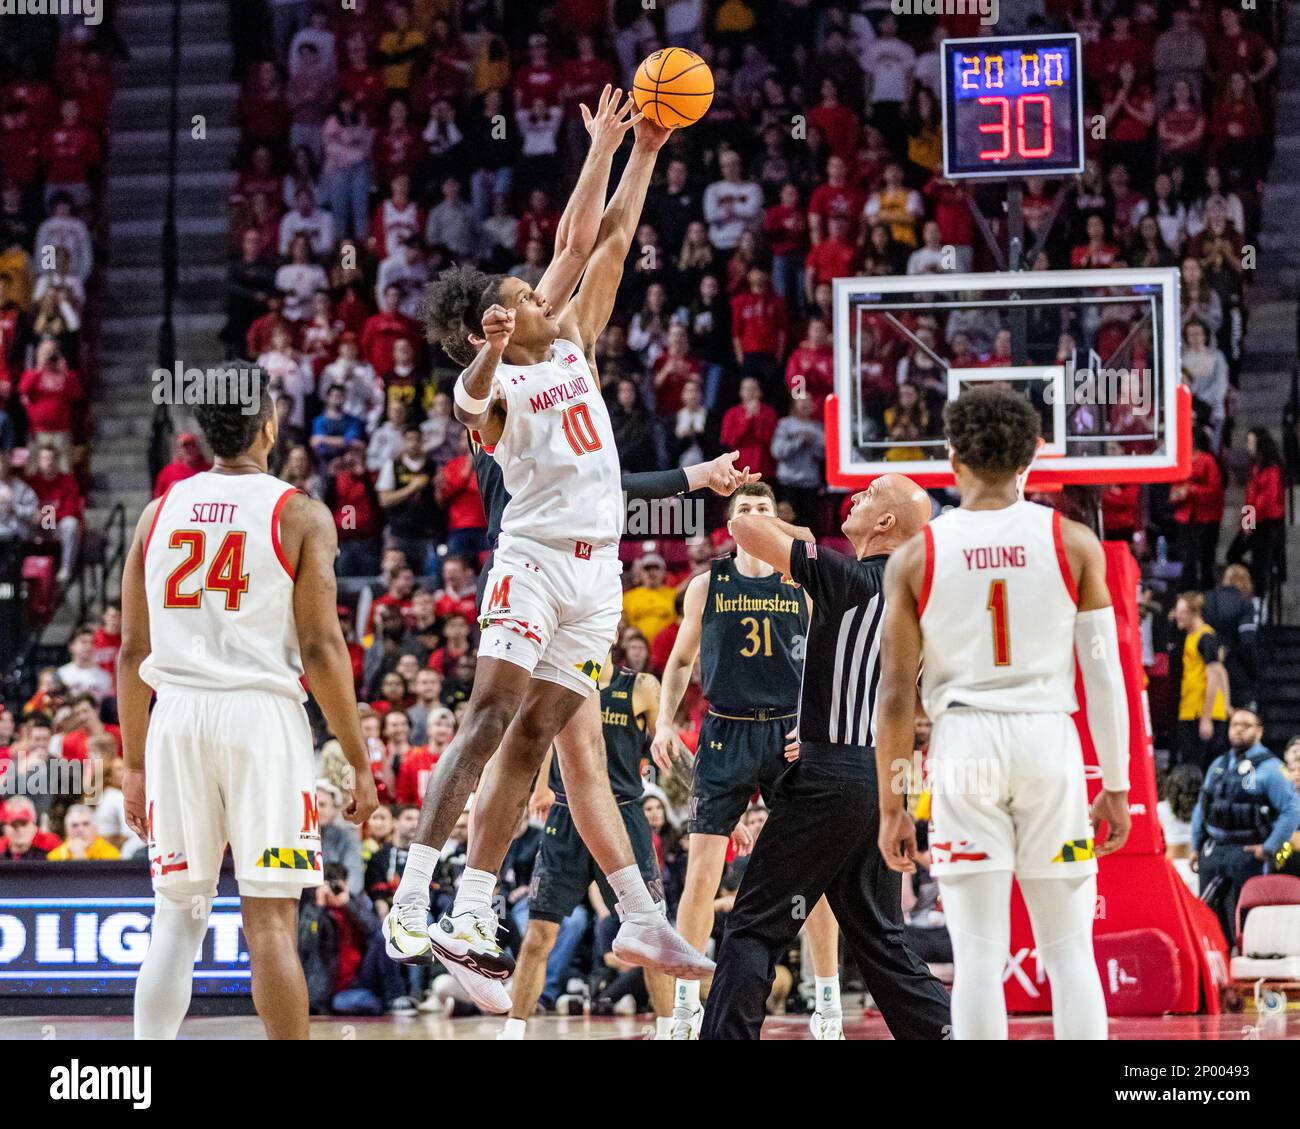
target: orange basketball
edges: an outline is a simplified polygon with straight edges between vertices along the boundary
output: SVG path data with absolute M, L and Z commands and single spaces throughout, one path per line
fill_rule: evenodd
M 695 123 L 707 112 L 714 95 L 714 79 L 708 64 L 697 54 L 679 47 L 669 47 L 653 53 L 641 63 L 634 78 L 633 95 L 637 107 L 648 118 L 665 128 L 681 128 Z

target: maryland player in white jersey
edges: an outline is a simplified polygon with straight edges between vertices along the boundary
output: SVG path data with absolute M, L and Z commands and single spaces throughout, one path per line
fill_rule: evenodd
M 408 963 L 444 962 L 482 1010 L 501 1013 L 512 1003 L 503 982 L 513 972 L 514 960 L 497 942 L 497 920 L 491 900 L 499 869 L 550 743 L 585 706 L 592 719 L 588 749 L 601 749 L 597 683 L 622 613 L 621 563 L 617 552 L 624 522 L 620 463 L 594 364 L 594 344 L 607 323 L 659 150 L 669 135 L 606 89 L 594 114 L 583 110 L 593 144 L 558 234 L 556 259 L 535 289 L 523 280 L 452 267 L 430 287 L 427 303 L 428 334 L 465 368 L 456 385 L 455 413 L 500 465 L 508 499 L 480 613 L 482 633 L 468 713 L 429 781 L 414 842 L 384 930 L 390 957 Z M 604 775 L 603 757 L 587 758 L 604 781 L 606 833 L 591 838 L 622 845 L 625 865 L 605 871 L 623 921 L 613 947 L 619 958 L 676 976 L 702 976 L 713 967 L 667 924 L 641 875 Z M 452 910 L 429 929 L 429 885 L 439 854 L 480 775 L 468 859 Z M 630 128 L 636 141 L 617 190 L 601 215 L 612 155 Z M 590 794 L 583 781 L 573 779 L 569 787 Z
M 893 870 L 915 870 L 916 838 L 899 783 L 912 752 L 918 668 L 922 703 L 933 725 L 927 768 L 932 814 L 930 849 L 954 950 L 953 1025 L 956 1038 L 1007 1038 L 1007 1021 L 1002 972 L 1010 950 L 1010 886 L 1013 872 L 1021 886 L 1051 990 L 1056 1038 L 1106 1038 L 1106 1005 L 1091 946 L 1098 858 L 1121 848 L 1128 835 L 1128 720 L 1116 629 L 1100 542 L 1086 527 L 1022 498 L 1019 485 L 1034 455 L 1040 423 L 1029 401 L 1006 389 L 985 388 L 964 392 L 944 413 L 951 458 L 962 506 L 939 517 L 897 551 L 888 566 L 877 740 L 881 810 L 880 849 Z M 1089 812 L 1081 748 L 1073 721 L 1076 661 L 1083 675 L 1089 725 L 1103 775 L 1102 789 Z M 1105 823 L 1108 837 L 1094 844 L 1095 828 Z
M 189 1005 L 194 960 L 203 938 L 227 843 L 232 854 L 251 966 L 253 1001 L 271 1038 L 307 1038 L 308 996 L 297 949 L 297 908 L 302 890 L 322 883 L 323 862 L 316 809 L 313 741 L 303 703 L 304 674 L 351 766 L 356 784 L 345 817 L 361 825 L 378 803 L 355 701 L 350 658 L 338 623 L 334 569 L 337 541 L 333 518 L 324 506 L 267 473 L 267 458 L 276 441 L 277 425 L 269 396 L 256 380 L 257 403 L 199 406 L 196 416 L 216 458 L 214 469 L 177 483 L 141 514 L 123 573 L 123 643 L 118 664 L 119 707 L 127 770 L 124 788 L 128 824 L 147 841 L 156 902 L 150 946 L 137 980 L 134 1029 L 138 1038 L 174 1038 Z

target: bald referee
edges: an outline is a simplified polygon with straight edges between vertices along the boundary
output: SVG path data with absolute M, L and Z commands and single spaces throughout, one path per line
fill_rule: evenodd
M 949 996 L 921 959 L 905 946 L 902 933 L 901 876 L 886 866 L 876 844 L 879 818 L 874 744 L 874 716 L 883 616 L 883 575 L 888 556 L 930 520 L 929 497 L 908 478 L 891 473 L 856 495 L 842 530 L 855 549 L 855 558 L 798 538 L 799 531 L 774 518 L 751 515 L 735 517 L 730 525 L 738 546 L 801 583 L 813 600 L 798 720 L 799 757 L 776 782 L 770 817 L 760 834 L 726 925 L 700 1038 L 758 1040 L 777 958 L 788 950 L 808 912 L 825 894 L 870 992 L 895 1038 L 941 1040 L 949 1032 Z

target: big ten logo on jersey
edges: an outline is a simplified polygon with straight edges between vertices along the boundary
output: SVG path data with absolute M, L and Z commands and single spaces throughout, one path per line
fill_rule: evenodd
M 579 359 L 577 353 L 571 353 L 557 360 L 561 367 L 566 368 L 576 363 Z
M 302 837 L 319 840 L 320 836 L 317 798 L 314 792 L 303 791 L 301 794 L 303 807 L 303 821 L 300 833 Z

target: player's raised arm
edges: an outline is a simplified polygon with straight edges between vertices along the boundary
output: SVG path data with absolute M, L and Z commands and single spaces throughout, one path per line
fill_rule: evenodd
M 575 186 L 558 226 L 553 259 L 536 288 L 557 311 L 563 311 L 571 299 L 596 244 L 604 208 L 612 159 L 628 129 L 633 127 L 641 118 L 630 95 L 625 100 L 621 91 L 606 85 L 593 112 L 584 104 L 580 106 L 586 128 L 591 137 L 591 145 Z
M 609 322 L 624 264 L 638 225 L 658 154 L 671 132 L 643 117 L 635 126 L 635 143 L 619 184 L 602 217 L 596 243 L 577 295 L 561 319 L 559 335 L 578 342 L 591 356 L 596 340 Z
M 906 809 L 905 792 L 897 787 L 899 764 L 910 764 L 915 727 L 917 682 L 923 645 L 916 597 L 924 567 L 924 539 L 915 535 L 891 555 L 884 577 L 885 611 L 881 629 L 880 680 L 876 703 L 876 756 L 880 818 L 878 844 L 887 865 L 894 871 L 915 872 L 916 837 L 914 824 Z
M 291 561 L 297 556 L 293 601 L 301 659 L 310 690 L 317 701 L 353 772 L 352 799 L 344 813 L 353 824 L 363 824 L 378 804 L 366 743 L 361 731 L 350 659 L 339 622 L 334 561 L 337 551 L 337 534 L 332 516 L 323 504 L 301 494 L 291 497 L 283 511 L 281 524 L 283 545 Z
M 791 574 L 791 551 L 795 540 L 812 542 L 816 539 L 809 528 L 793 526 L 775 517 L 757 514 L 741 514 L 731 519 L 730 527 L 732 535 L 738 546 L 751 555 L 767 563 L 784 575 Z
M 621 483 L 624 493 L 632 499 L 654 499 L 670 497 L 706 488 L 723 497 L 728 497 L 742 485 L 759 481 L 762 476 L 745 468 L 737 468 L 738 451 L 723 454 L 712 460 L 681 468 L 659 471 L 623 473 Z
M 688 584 L 684 601 L 682 621 L 664 670 L 660 690 L 658 710 L 651 751 L 654 762 L 662 771 L 671 772 L 673 754 L 680 744 L 674 724 L 677 712 L 690 681 L 692 671 L 700 650 L 702 616 L 710 585 L 710 573 L 705 572 L 693 578 Z
M 145 797 L 145 743 L 152 689 L 140 676 L 140 666 L 152 651 L 145 584 L 144 546 L 161 499 L 156 499 L 146 506 L 139 519 L 125 563 L 122 582 L 122 643 L 117 662 L 118 709 L 126 771 L 123 788 L 126 822 L 141 839 L 148 836 Z
M 1106 840 L 1095 847 L 1098 858 L 1122 848 L 1131 828 L 1128 806 L 1129 721 L 1127 699 L 1119 651 L 1116 619 L 1106 581 L 1104 551 L 1095 534 L 1077 522 L 1062 520 L 1062 536 L 1070 568 L 1076 579 L 1079 611 L 1075 621 L 1075 652 L 1084 687 L 1088 722 L 1104 784 L 1092 807 L 1094 827 L 1104 822 L 1108 831 Z

